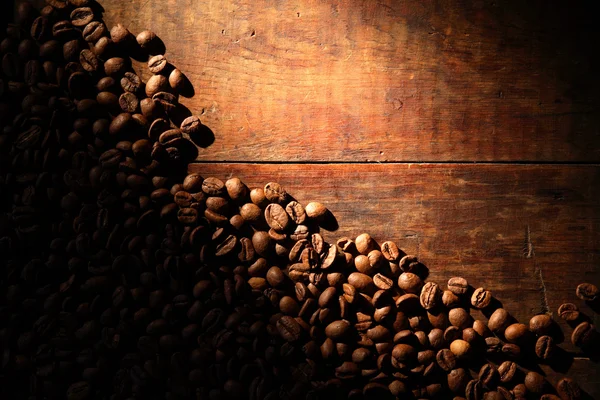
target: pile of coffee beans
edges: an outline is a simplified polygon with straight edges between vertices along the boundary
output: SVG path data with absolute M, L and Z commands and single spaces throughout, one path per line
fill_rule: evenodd
M 579 399 L 583 395 L 576 381 L 564 377 L 553 388 L 534 365 L 561 361 L 556 324 L 548 314 L 535 315 L 527 324 L 519 323 L 482 287 L 473 288 L 463 277 L 452 277 L 444 287 L 427 279 L 428 268 L 389 240 L 379 244 L 367 233 L 329 243 L 319 233 L 333 217 L 325 205 L 314 201 L 303 206 L 274 181 L 253 189 L 236 177 L 225 181 L 186 170 L 210 131 L 178 101 L 194 93 L 186 76 L 167 61 L 164 45 L 151 30 L 134 35 L 121 24 L 109 29 L 102 20 L 102 8 L 92 0 L 46 0 L 48 5 L 39 12 L 27 2 L 20 3 L 0 45 L 2 72 L 0 80 L 0 294 L 0 398 L 15 399 L 372 399 Z M 565 303 L 557 313 L 574 327 L 570 340 L 584 351 L 595 352 L 599 334 L 573 303 Z M 577 296 L 586 302 L 598 302 L 599 288 L 586 282 L 576 289 Z M 145 62 L 152 75 L 145 83 L 132 67 L 132 59 Z M 470 310 L 481 309 L 489 320 L 474 319 Z

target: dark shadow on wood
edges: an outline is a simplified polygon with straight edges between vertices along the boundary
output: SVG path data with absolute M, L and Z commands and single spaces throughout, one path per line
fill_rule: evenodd
M 327 210 L 324 216 L 322 221 L 319 224 L 322 228 L 328 231 L 335 231 L 339 229 L 339 225 L 337 220 L 333 214 L 330 210 Z
M 213 144 L 215 140 L 214 134 L 210 128 L 202 124 L 200 131 L 196 133 L 190 135 L 190 139 L 193 143 L 202 148 L 206 148 Z

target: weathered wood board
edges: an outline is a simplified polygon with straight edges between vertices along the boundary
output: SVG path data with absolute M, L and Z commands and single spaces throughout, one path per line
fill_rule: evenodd
M 200 152 L 201 160 L 258 161 L 530 161 L 560 161 L 593 162 L 600 160 L 600 147 L 596 146 L 600 129 L 600 81 L 597 76 L 599 38 L 597 34 L 595 16 L 583 2 L 499 0 L 494 1 L 430 0 L 425 1 L 315 0 L 183 0 L 99 0 L 105 8 L 108 25 L 123 21 L 134 33 L 150 27 L 165 41 L 168 59 L 189 76 L 196 89 L 196 96 L 185 103 L 215 131 L 216 140 L 209 152 Z

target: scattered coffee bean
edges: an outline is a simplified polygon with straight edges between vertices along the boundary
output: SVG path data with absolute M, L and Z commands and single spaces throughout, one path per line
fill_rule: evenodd
M 559 307 L 558 312 L 559 316 L 564 320 L 569 322 L 573 322 L 579 319 L 580 315 L 578 308 L 575 304 L 571 303 L 564 303 Z
M 600 296 L 600 291 L 597 286 L 590 283 L 583 283 L 578 285 L 576 289 L 576 295 L 582 300 L 592 302 L 596 301 Z

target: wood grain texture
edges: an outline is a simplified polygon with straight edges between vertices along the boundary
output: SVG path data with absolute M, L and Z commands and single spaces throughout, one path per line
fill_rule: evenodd
M 470 0 L 384 1 L 356 0 L 213 0 L 207 1 L 185 0 L 99 0 L 105 8 L 108 25 L 123 21 L 135 33 L 150 27 L 166 42 L 168 58 L 189 76 L 196 89 L 196 96 L 185 104 L 215 131 L 216 143 L 198 156 L 203 160 L 258 161 L 316 160 L 329 161 L 512 161 L 599 161 L 600 147 L 596 146 L 600 129 L 600 83 L 597 78 L 598 56 L 594 15 L 583 2 L 500 0 L 492 1 Z
M 558 320 L 557 309 L 562 302 L 573 301 L 599 325 L 600 317 L 575 297 L 575 287 L 584 280 L 600 284 L 600 251 L 600 166 L 542 166 L 397 164 L 311 165 L 195 164 L 189 170 L 224 179 L 237 175 L 251 187 L 261 187 L 269 181 L 276 181 L 283 185 L 293 197 L 304 204 L 315 199 L 327 205 L 335 216 L 340 227 L 336 232 L 325 232 L 325 238 L 332 242 L 343 236 L 354 237 L 363 232 L 368 232 L 380 242 L 393 239 L 408 254 L 417 254 L 430 270 L 430 278 L 445 286 L 446 280 L 455 275 L 465 276 L 472 285 L 488 287 L 508 310 L 520 320 L 527 322 L 535 314 L 548 311 Z M 577 377 L 587 391 L 596 398 L 600 398 L 600 365 L 583 360 L 575 360 L 569 374 Z M 560 321 L 567 340 L 561 346 L 570 351 L 576 352 L 569 339 L 572 329 Z M 549 368 L 543 367 L 555 383 L 559 376 Z

